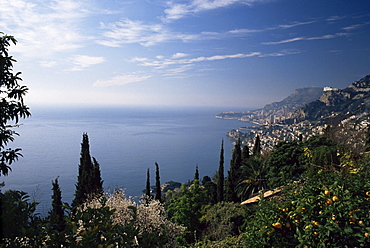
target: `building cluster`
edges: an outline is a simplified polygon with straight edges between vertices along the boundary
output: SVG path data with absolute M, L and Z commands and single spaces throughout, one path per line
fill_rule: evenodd
M 248 145 L 251 150 L 254 145 L 255 136 L 259 135 L 260 138 L 262 151 L 269 151 L 280 141 L 306 140 L 313 136 L 323 135 L 328 126 L 321 123 L 313 124 L 309 122 L 302 122 L 288 125 L 282 124 L 262 124 L 249 127 L 243 127 L 238 129 L 234 129 L 227 133 L 227 136 L 235 140 L 240 138 L 242 145 Z M 354 137 L 354 135 L 349 135 L 349 133 L 359 133 L 360 130 L 365 131 L 370 125 L 370 121 L 369 117 L 353 116 L 343 120 L 335 129 L 335 135 L 340 136 L 340 135 Z M 261 123 L 260 119 L 257 123 Z
M 240 121 L 258 124 L 261 125 L 275 124 L 278 123 L 283 122 L 284 120 L 292 118 L 292 113 L 294 113 L 286 108 L 280 108 L 282 109 L 269 111 L 264 110 L 260 110 L 251 112 L 247 112 L 243 114 L 243 116 L 239 118 Z

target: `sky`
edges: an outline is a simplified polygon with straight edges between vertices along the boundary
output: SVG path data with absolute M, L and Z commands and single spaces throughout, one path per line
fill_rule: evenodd
M 30 88 L 25 100 L 28 105 L 55 106 L 111 106 L 115 105 L 188 106 L 221 107 L 224 111 L 236 108 L 260 108 L 266 104 L 281 100 L 294 92 L 298 88 L 314 86 L 344 88 L 370 73 L 370 0 L 150 0 L 0 0 L 0 32 L 14 36 L 18 41 L 17 46 L 10 46 L 10 54 L 18 61 L 14 65 L 14 72 L 22 72 L 23 83 Z

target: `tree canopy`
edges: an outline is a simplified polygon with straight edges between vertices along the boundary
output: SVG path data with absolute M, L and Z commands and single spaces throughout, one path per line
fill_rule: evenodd
M 79 168 L 78 180 L 76 185 L 76 189 L 75 198 L 72 203 L 72 206 L 75 207 L 85 202 L 88 197 L 92 195 L 98 195 L 103 193 L 103 188 L 102 186 L 103 182 L 101 178 L 100 168 L 99 164 L 95 158 L 91 159 L 90 153 L 90 149 L 88 135 L 84 132 L 83 139 L 81 145 L 81 154 Z
M 22 156 L 20 148 L 13 149 L 6 146 L 10 143 L 8 142 L 14 142 L 15 136 L 20 135 L 13 129 L 19 126 L 19 122 L 20 118 L 26 118 L 31 115 L 29 108 L 24 102 L 23 98 L 29 89 L 25 86 L 18 83 L 23 80 L 20 77 L 21 72 L 13 73 L 13 62 L 17 62 L 8 52 L 8 47 L 13 43 L 14 45 L 18 42 L 13 36 L 5 35 L 0 31 L 1 38 L 0 36 L 0 175 L 8 175 L 9 170 L 11 170 L 10 165 L 21 156 Z

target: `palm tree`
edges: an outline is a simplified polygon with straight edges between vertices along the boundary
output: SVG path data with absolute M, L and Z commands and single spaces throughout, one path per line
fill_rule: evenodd
M 247 199 L 258 193 L 259 191 L 267 189 L 267 178 L 265 162 L 263 158 L 258 156 L 259 157 L 251 157 L 244 160 L 242 165 L 240 168 L 240 173 L 241 177 L 237 185 L 237 193 L 239 197 L 243 200 Z

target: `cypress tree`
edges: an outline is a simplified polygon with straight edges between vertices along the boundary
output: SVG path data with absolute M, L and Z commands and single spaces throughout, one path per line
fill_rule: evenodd
M 254 145 L 253 150 L 253 156 L 257 156 L 261 155 L 261 149 L 260 136 L 257 134 L 256 136 Z
M 93 161 L 92 180 L 92 187 L 91 194 L 98 195 L 104 194 L 103 193 L 103 181 L 101 177 L 100 165 L 97 160 L 93 157 Z
M 370 150 L 370 127 L 368 127 L 366 132 L 365 139 L 365 146 L 364 148 L 365 152 L 369 152 Z
M 196 165 L 196 169 L 194 177 L 194 180 L 198 180 L 199 182 L 199 174 L 198 165 Z
M 155 162 L 156 170 L 156 190 L 155 199 L 161 201 L 161 189 L 160 180 L 159 171 L 159 167 L 157 162 Z
M 220 202 L 224 200 L 224 149 L 223 144 L 224 146 L 224 141 L 222 140 L 220 155 L 219 166 L 218 171 L 217 190 L 217 202 Z
M 52 182 L 52 189 L 53 193 L 52 198 L 52 208 L 49 213 L 49 218 L 51 223 L 52 229 L 60 232 L 64 230 L 66 225 L 64 218 L 64 212 L 62 200 L 61 192 L 58 181 L 58 177 L 53 181 Z
M 245 145 L 242 149 L 242 156 L 241 154 L 242 158 L 242 162 L 243 161 L 249 158 L 250 156 L 249 152 L 249 148 L 248 145 Z
M 89 141 L 87 133 L 84 133 L 81 145 L 81 155 L 80 159 L 78 179 L 76 184 L 76 188 L 75 197 L 72 203 L 72 207 L 75 207 L 85 202 L 88 197 L 93 195 L 102 194 L 103 192 L 103 188 L 102 186 L 103 182 L 101 178 L 100 168 L 99 164 L 95 158 L 91 159 L 89 145 Z
M 147 171 L 147 175 L 146 186 L 145 196 L 146 195 L 149 200 L 150 198 L 150 172 L 148 167 Z
M 225 200 L 229 201 L 238 202 L 240 201 L 240 199 L 237 195 L 236 191 L 236 187 L 240 177 L 239 174 L 239 169 L 241 165 L 241 156 L 240 137 L 237 141 L 233 150 L 232 158 L 230 162 L 230 169 L 228 173 L 225 196 Z
M 302 143 L 303 141 L 303 134 L 301 132 L 299 135 L 299 142 Z

